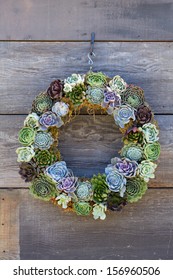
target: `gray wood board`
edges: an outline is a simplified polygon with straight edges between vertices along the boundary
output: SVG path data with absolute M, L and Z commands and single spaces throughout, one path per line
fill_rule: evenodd
M 50 203 L 39 201 L 31 197 L 27 191 L 22 191 L 22 197 L 20 209 L 20 255 L 21 259 L 87 259 L 106 259 L 104 260 L 114 259 L 173 259 L 173 222 L 172 218 L 173 214 L 173 190 L 165 190 L 148 190 L 147 194 L 137 203 L 128 205 L 120 212 L 112 212 L 108 214 L 105 221 L 98 220 L 94 221 L 92 217 L 81 217 L 71 212 L 65 212 Z
M 0 114 L 24 114 L 28 113 L 31 107 L 32 101 L 37 94 L 41 91 L 46 90 L 52 80 L 59 78 L 63 79 L 76 72 L 81 73 L 86 73 L 89 69 L 87 56 L 89 44 L 84 42 L 82 43 L 48 43 L 4 42 L 0 42 L 0 100 Z M 95 71 L 102 71 L 111 77 L 118 74 L 122 76 L 128 83 L 136 84 L 144 89 L 146 100 L 150 103 L 155 113 L 173 113 L 173 69 L 172 65 L 173 55 L 173 43 L 138 43 L 134 42 L 124 43 L 111 42 L 107 43 L 96 43 L 95 50 L 96 54 L 94 68 Z
M 77 176 L 82 176 L 91 177 L 93 173 L 104 172 L 104 169 L 112 157 L 117 156 L 119 151 L 123 144 L 121 142 L 122 135 L 118 130 L 114 123 L 114 120 L 109 116 L 105 116 L 97 115 L 94 122 L 93 116 L 84 115 L 79 115 L 69 124 L 60 130 L 59 147 L 64 159 Z M 18 173 L 18 165 L 16 161 L 17 157 L 15 152 L 16 148 L 20 146 L 17 139 L 18 131 L 22 127 L 25 116 L 0 116 L 0 142 L 1 150 L 0 171 L 1 169 L 0 184 L 0 188 L 15 188 L 26 187 L 28 186 L 20 177 Z M 156 173 L 156 179 L 151 180 L 149 185 L 152 187 L 173 187 L 173 176 L 172 172 L 173 160 L 173 116 L 156 116 L 160 127 L 161 155 L 158 162 L 158 167 Z
M 88 40 L 92 31 L 96 31 L 96 38 L 99 40 L 173 40 L 173 19 L 172 15 L 173 7 L 173 1 L 161 0 L 124 0 L 120 1 L 116 0 L 57 0 L 24 0 L 15 1 L 11 0 L 1 1 L 0 2 L 1 6 L 0 13 L 1 22 L 0 27 L 0 39 L 3 40 Z

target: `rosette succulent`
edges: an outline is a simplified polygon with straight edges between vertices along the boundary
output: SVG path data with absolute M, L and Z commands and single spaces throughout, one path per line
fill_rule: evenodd
M 54 141 L 54 140 L 51 135 L 50 133 L 42 131 L 41 131 L 37 132 L 37 133 L 35 137 L 34 147 L 39 149 L 42 150 L 46 150 L 50 148 Z
M 101 104 L 103 102 L 104 96 L 104 90 L 100 88 L 93 87 L 92 89 L 92 87 L 88 87 L 87 91 L 86 92 L 86 97 L 90 103 L 97 104 Z
M 135 144 L 131 143 L 133 144 L 124 145 L 124 146 L 121 151 L 121 156 L 129 159 L 132 161 L 134 161 L 138 162 L 142 160 L 143 156 L 143 150 L 141 146 L 137 144 Z
M 142 105 L 138 107 L 136 113 L 136 120 L 141 124 L 149 123 L 151 121 L 152 115 L 151 109 L 147 106 L 146 105 Z
M 101 203 L 106 201 L 107 199 L 108 193 L 110 192 L 108 186 L 106 182 L 106 176 L 103 174 L 99 174 L 96 176 L 95 174 L 91 180 L 91 182 L 93 190 L 93 200 L 97 203 Z
M 134 126 L 127 130 L 123 139 L 124 144 L 135 143 L 137 143 L 142 144 L 144 139 L 143 138 L 143 134 L 141 130 L 139 130 L 141 129 Z
M 116 92 L 121 94 L 121 93 L 125 91 L 127 86 L 126 82 L 119 76 L 117 75 L 118 76 L 114 76 L 112 80 L 109 82 L 110 87 L 113 91 L 117 91 Z
M 136 202 L 140 199 L 142 198 L 142 197 L 145 193 L 147 189 L 147 185 L 145 181 L 141 178 L 137 177 L 136 178 L 128 179 L 127 182 L 126 187 L 126 191 L 127 201 L 131 203 Z
M 20 162 L 28 162 L 34 157 L 35 153 L 33 148 L 32 146 L 30 147 L 23 147 L 17 148 L 16 152 L 18 155 L 17 161 Z
M 72 90 L 76 85 L 83 84 L 84 82 L 84 76 L 83 76 L 79 74 L 72 74 L 72 75 L 68 77 L 68 78 L 64 80 L 64 92 L 67 92 L 65 93 L 72 91 Z
M 69 105 L 61 101 L 62 102 L 56 102 L 52 108 L 52 112 L 53 112 L 60 117 L 63 117 L 67 115 L 69 111 Z
M 155 142 L 159 140 L 159 136 L 158 138 L 159 131 L 154 124 L 150 123 L 146 123 L 148 124 L 144 124 L 141 129 L 142 133 L 143 131 L 144 137 L 147 143 L 151 143 Z
M 23 145 L 26 146 L 30 146 L 34 141 L 35 137 L 35 133 L 34 129 L 33 129 L 30 127 L 24 127 L 19 131 L 18 138 L 19 142 Z
M 34 159 L 39 167 L 43 167 L 51 165 L 52 163 L 56 161 L 56 155 L 47 150 L 39 150 L 37 151 L 36 152 L 34 158 Z
M 72 193 L 76 190 L 77 186 L 77 182 L 78 178 L 73 176 L 68 176 L 70 177 L 65 177 L 63 178 L 58 182 L 57 187 L 60 191 L 63 191 L 67 193 Z
M 147 159 L 153 161 L 157 160 L 160 154 L 160 144 L 157 142 L 153 142 L 155 143 L 150 143 L 145 146 L 144 149 L 144 154 L 146 158 Z
M 116 124 L 120 126 L 122 128 L 124 128 L 125 124 L 129 123 L 130 119 L 135 120 L 135 118 L 134 109 L 126 105 L 122 105 L 118 108 L 115 108 L 113 112 L 114 119 Z
M 49 177 L 44 174 L 40 174 L 38 178 L 37 178 L 33 181 L 31 186 L 30 187 L 30 193 L 36 197 L 37 198 L 47 201 L 56 196 L 58 192 L 57 193 L 56 185 Z
M 123 93 L 122 96 L 121 94 L 123 104 L 127 104 L 131 106 L 132 107 L 137 109 L 139 106 L 143 105 L 144 101 L 144 93 L 142 89 L 140 87 L 132 85 L 129 85 Z
M 93 212 L 92 210 L 93 217 L 95 220 L 101 218 L 99 219 L 104 220 L 106 218 L 106 214 L 105 213 L 107 209 L 107 206 L 103 204 L 95 204 L 93 207 Z
M 140 177 L 143 177 L 146 182 L 148 182 L 150 178 L 155 178 L 155 177 L 154 173 L 157 166 L 157 164 L 155 164 L 149 160 L 145 160 L 143 161 L 139 164 L 138 173 Z
M 24 126 L 30 127 L 34 129 L 36 129 L 40 126 L 39 123 L 39 117 L 36 113 L 32 113 L 28 115 L 24 121 Z
M 55 99 L 60 100 L 62 98 L 63 94 L 63 82 L 62 82 L 59 80 L 55 80 L 52 82 L 51 83 L 47 91 L 47 92 L 51 99 Z
M 35 99 L 33 102 L 32 107 L 32 112 L 34 112 L 38 115 L 40 115 L 45 112 L 51 110 L 52 106 L 52 99 L 49 97 L 47 93 L 43 92 L 41 92 Z
M 119 192 L 121 197 L 125 196 L 124 195 L 124 193 L 126 188 L 125 184 L 126 186 L 126 178 L 116 170 L 108 171 L 110 170 L 105 170 L 106 176 L 107 174 L 106 178 L 106 182 L 110 190 L 114 192 Z
M 83 84 L 79 84 L 72 88 L 72 90 L 66 93 L 66 97 L 70 98 L 70 99 L 74 105 L 78 105 L 82 104 L 82 103 L 85 98 L 84 93 L 85 95 L 86 88 Z
M 123 207 L 124 206 L 125 206 L 127 202 L 126 203 L 126 198 L 124 197 L 122 197 L 118 194 L 120 193 L 112 192 L 108 195 L 107 204 L 107 209 L 110 209 L 112 211 L 120 211 Z
M 63 193 L 59 195 L 56 197 L 56 198 L 58 205 L 62 206 L 63 209 L 66 209 L 68 206 L 68 204 L 71 200 L 71 196 L 70 198 L 67 194 Z
M 73 176 L 72 171 L 67 168 L 66 163 L 65 161 L 61 161 L 57 162 L 50 166 L 46 169 L 46 174 L 51 177 L 54 181 L 58 182 L 62 179 L 66 177 L 70 177 Z
M 77 198 L 81 201 L 88 201 L 92 199 L 93 192 L 91 183 L 89 181 L 85 181 L 83 182 L 79 181 L 77 185 L 76 194 Z
M 114 108 L 121 105 L 121 99 L 120 95 L 115 92 L 114 92 L 107 88 L 108 89 L 104 91 L 104 99 L 101 105 L 102 105 L 103 108 L 107 108 L 107 112 L 110 114 L 114 113 L 113 112 Z
M 64 124 L 60 117 L 58 116 L 54 113 L 50 111 L 48 111 L 41 115 L 40 120 L 39 118 L 39 122 L 41 126 L 42 130 L 46 130 L 51 126 L 57 126 L 58 128 L 62 126 Z
M 33 180 L 37 175 L 37 171 L 33 165 L 31 163 L 27 162 L 22 162 L 19 166 L 20 170 L 19 171 L 20 176 L 21 174 L 21 178 L 25 180 L 25 182 L 29 182 Z
M 111 164 L 108 165 L 105 169 L 105 173 L 107 174 L 112 171 L 117 170 L 118 172 L 126 177 L 134 177 L 136 174 L 136 170 L 137 172 L 138 165 L 136 161 L 132 161 L 126 158 L 123 158 L 121 159 L 117 157 L 111 159 Z
M 88 216 L 90 214 L 92 209 L 91 205 L 87 202 L 77 201 L 79 202 L 75 202 L 73 205 L 73 208 L 77 215 Z
M 92 87 L 100 88 L 104 87 L 107 83 L 107 77 L 101 72 L 88 72 L 88 74 L 86 76 L 86 83 Z

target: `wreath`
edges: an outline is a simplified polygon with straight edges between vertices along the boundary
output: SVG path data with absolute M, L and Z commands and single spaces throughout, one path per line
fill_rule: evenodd
M 24 121 L 24 126 L 19 132 L 18 139 L 21 145 L 16 151 L 18 155 L 17 161 L 20 162 L 20 169 L 19 173 L 26 182 L 31 182 L 30 193 L 35 197 L 47 201 L 51 201 L 56 205 L 60 206 L 65 209 L 74 211 L 76 214 L 86 216 L 92 212 L 94 219 L 105 219 L 107 210 L 117 211 L 121 210 L 127 203 L 133 203 L 141 199 L 147 189 L 147 183 L 150 179 L 155 177 L 154 173 L 157 166 L 154 162 L 158 159 L 160 152 L 159 135 L 159 129 L 157 123 L 154 119 L 154 115 L 144 97 L 144 92 L 140 87 L 133 85 L 129 85 L 119 76 L 115 76 L 110 78 L 101 72 L 94 72 L 90 71 L 83 75 L 77 74 L 73 74 L 64 80 L 57 80 L 53 81 L 45 92 L 42 92 L 34 99 L 31 111 Z M 104 174 L 93 175 L 92 179 L 84 178 L 77 178 L 69 168 L 63 159 L 58 148 L 58 137 L 60 127 L 71 121 L 80 112 L 83 107 L 86 107 L 89 114 L 93 114 L 98 108 L 102 112 L 111 115 L 118 126 L 123 136 L 122 139 L 124 145 L 120 152 L 120 157 L 111 158 L 111 163 L 106 166 Z

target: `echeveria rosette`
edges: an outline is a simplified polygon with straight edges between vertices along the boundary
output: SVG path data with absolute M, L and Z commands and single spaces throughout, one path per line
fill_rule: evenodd
M 93 218 L 96 220 L 98 219 L 105 220 L 106 216 L 106 213 L 105 213 L 107 209 L 107 206 L 105 204 L 99 203 L 101 204 L 94 204 L 92 214 L 93 214 Z
M 69 177 L 65 177 L 60 180 L 57 185 L 57 187 L 60 191 L 64 191 L 66 193 L 74 193 L 77 187 L 77 184 L 78 178 L 73 176 L 67 176 Z
M 119 192 L 121 197 L 125 196 L 124 195 L 124 193 L 126 189 L 126 178 L 116 170 L 106 170 L 105 168 L 105 172 L 107 176 L 106 177 L 106 182 L 108 186 L 110 191 L 115 192 Z
M 155 124 L 149 123 L 145 124 L 141 127 L 143 128 L 139 128 L 142 132 L 144 134 L 144 138 L 147 143 L 151 143 L 156 142 L 159 140 L 158 134 L 159 136 L 159 131 L 156 127 Z
M 139 144 L 137 143 L 142 144 L 143 144 L 144 139 L 143 134 L 140 128 L 139 128 L 135 126 L 132 127 L 128 129 L 127 130 L 124 136 L 123 140 L 124 144 L 134 143 Z
M 20 162 L 19 169 L 20 167 L 19 174 L 20 174 L 22 179 L 26 181 L 24 182 L 30 182 L 34 179 L 36 178 L 37 174 L 37 169 L 29 162 L 22 162 L 21 164 Z
M 144 93 L 142 89 L 140 87 L 132 85 L 129 85 L 126 89 L 121 96 L 122 100 L 123 105 L 124 104 L 127 104 L 136 109 L 140 106 L 144 104 Z
M 71 91 L 70 91 L 66 93 L 66 97 L 70 99 L 75 106 L 78 106 L 83 103 L 83 102 L 85 98 L 86 86 L 83 84 L 78 84 L 72 88 Z
M 39 123 L 39 117 L 36 113 L 32 113 L 28 115 L 24 121 L 24 126 L 33 128 L 34 129 L 35 129 L 39 128 L 40 124 Z
M 118 172 L 126 177 L 132 177 L 136 176 L 137 169 L 138 167 L 138 163 L 136 161 L 132 161 L 126 158 L 123 158 L 121 159 L 117 157 L 111 159 L 111 164 L 110 164 L 106 167 L 105 172 L 107 174 L 112 171 L 117 170 Z
M 145 193 L 147 189 L 147 183 L 143 180 L 145 179 L 138 177 L 134 177 L 136 178 L 127 179 L 126 189 L 126 193 L 127 201 L 131 203 L 137 202 L 138 200 L 142 198 L 142 197 Z
M 151 109 L 148 106 L 144 104 L 145 105 L 142 105 L 138 107 L 136 112 L 135 113 L 137 122 L 141 124 L 142 125 L 146 123 L 149 123 L 151 121 L 152 117 L 153 113 L 152 115 Z
M 122 197 L 118 194 L 120 193 L 115 192 L 111 192 L 108 196 L 107 201 L 107 209 L 111 210 L 112 211 L 118 211 L 122 210 L 123 207 L 127 204 L 126 197 Z
M 66 93 L 71 92 L 74 87 L 81 84 L 85 84 L 84 83 L 85 76 L 84 75 L 76 74 L 75 73 L 73 74 L 64 80 L 64 92 Z
M 148 182 L 150 178 L 155 178 L 155 177 L 154 173 L 157 166 L 158 165 L 154 163 L 149 160 L 146 160 L 142 161 L 139 165 L 138 169 L 138 173 L 140 177 L 144 177 L 142 178 L 147 182 Z
M 115 91 L 120 94 L 125 91 L 127 87 L 127 83 L 118 75 L 115 76 L 110 80 L 109 85 L 111 89 L 111 90 Z
M 106 182 L 106 175 L 104 174 L 97 174 L 99 175 L 94 175 L 91 180 L 91 182 L 93 190 L 93 201 L 97 202 L 95 203 L 100 203 L 105 202 L 107 201 L 107 197 L 110 191 L 109 190 L 108 186 Z
M 69 202 L 71 202 L 71 197 L 64 193 L 60 193 L 62 194 L 59 194 L 56 198 L 58 205 L 60 205 L 63 209 L 67 209 Z
M 18 138 L 18 139 L 21 145 L 22 144 L 24 146 L 29 146 L 34 142 L 35 136 L 35 130 L 33 128 L 29 127 L 24 127 L 19 131 Z
M 44 174 L 40 174 L 39 177 L 34 180 L 33 181 L 31 186 L 30 187 L 30 193 L 35 197 L 42 200 L 49 201 L 50 199 L 55 197 L 58 193 L 55 182 L 52 181 L 48 176 Z
M 48 95 L 47 93 L 43 92 L 41 92 L 35 99 L 33 102 L 32 107 L 32 112 L 34 112 L 38 115 L 40 115 L 45 112 L 48 111 L 50 111 L 52 107 L 52 100 Z
M 52 109 L 52 113 L 53 111 L 57 116 L 62 117 L 66 116 L 68 114 L 69 110 L 69 104 L 66 103 L 61 101 L 62 102 L 57 102 L 53 105 Z
M 145 158 L 149 160 L 154 161 L 158 159 L 160 154 L 160 146 L 159 142 L 153 142 L 155 143 L 150 143 L 146 144 L 144 148 L 144 152 Z
M 124 146 L 121 151 L 121 155 L 122 157 L 130 159 L 132 161 L 140 162 L 144 156 L 144 154 L 143 150 L 141 146 L 137 144 L 129 143 L 131 144 L 124 145 Z
M 34 160 L 39 167 L 45 167 L 50 165 L 56 161 L 56 155 L 53 153 L 47 150 L 37 150 L 34 157 Z
M 63 96 L 63 83 L 62 81 L 58 79 L 59 80 L 56 80 L 52 81 L 47 91 L 47 92 L 51 99 L 56 100 L 61 100 L 61 99 Z
M 117 107 L 121 105 L 121 98 L 119 94 L 113 91 L 111 91 L 108 87 L 104 92 L 104 99 L 101 105 L 103 108 L 107 108 L 107 110 L 108 114 L 112 114 L 115 107 Z
M 34 157 L 35 153 L 33 146 L 29 147 L 23 147 L 17 148 L 16 152 L 18 156 L 17 161 L 18 162 L 28 162 Z
M 53 144 L 54 140 L 51 135 L 50 133 L 44 131 L 41 131 L 37 132 L 37 133 L 35 137 L 34 146 L 34 147 L 39 149 L 42 150 L 48 150 L 51 146 Z
M 82 181 L 84 182 L 78 181 L 76 192 L 76 197 L 77 195 L 78 200 L 83 201 L 87 201 L 92 200 L 92 198 L 93 192 L 91 183 L 88 181 Z
M 47 130 L 50 126 L 57 126 L 59 129 L 64 123 L 59 116 L 58 116 L 54 113 L 50 111 L 48 111 L 41 115 L 40 120 L 39 118 L 39 122 L 41 126 L 42 131 L 43 130 Z
M 65 161 L 60 161 L 58 162 L 57 162 L 47 168 L 46 171 L 45 171 L 47 175 L 51 177 L 52 179 L 58 183 L 62 179 L 66 177 L 69 177 L 73 175 L 71 171 L 71 170 L 68 169 Z
M 87 216 L 91 213 L 92 209 L 92 206 L 87 202 L 80 201 L 73 203 L 73 208 L 77 215 L 86 216 Z
M 86 92 L 86 98 L 90 103 L 100 105 L 102 104 L 104 97 L 104 90 L 101 88 L 92 87 L 88 87 L 87 91 Z
M 121 106 L 114 109 L 113 114 L 115 122 L 119 127 L 120 125 L 120 128 L 124 128 L 125 124 L 129 123 L 131 119 L 134 120 L 135 120 L 135 118 L 134 109 L 129 106 L 125 105 L 121 105 Z
M 103 88 L 107 83 L 107 79 L 109 79 L 101 72 L 91 72 L 90 70 L 86 76 L 85 82 L 91 87 L 99 88 Z

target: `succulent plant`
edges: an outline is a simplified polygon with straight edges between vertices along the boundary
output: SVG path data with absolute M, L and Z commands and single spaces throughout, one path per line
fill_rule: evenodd
M 77 198 L 81 201 L 88 201 L 92 199 L 93 192 L 92 190 L 92 186 L 90 182 L 88 181 L 83 181 L 85 182 L 78 181 L 76 192 L 76 194 Z
M 104 99 L 101 105 L 103 108 L 107 108 L 107 110 L 108 114 L 112 114 L 115 107 L 120 106 L 121 104 L 121 99 L 120 95 L 115 92 L 110 90 L 110 88 L 107 88 L 104 92 Z
M 33 148 L 32 146 L 30 147 L 23 147 L 17 148 L 16 152 L 18 155 L 17 162 L 28 162 L 34 157 L 35 153 Z
M 93 207 L 93 212 L 92 210 L 93 217 L 95 220 L 101 218 L 99 219 L 104 220 L 106 218 L 106 214 L 105 213 L 107 209 L 107 206 L 106 205 L 99 203 L 101 204 L 95 204 Z
M 35 136 L 35 130 L 30 127 L 24 127 L 19 131 L 18 138 L 19 142 L 23 145 L 25 146 L 29 146 L 34 142 Z
M 39 122 L 41 126 L 42 130 L 46 130 L 51 126 L 57 126 L 58 128 L 62 126 L 64 124 L 60 117 L 58 116 L 54 113 L 50 111 L 48 111 L 41 115 L 40 120 L 39 118 Z
M 37 133 L 35 137 L 34 147 L 39 149 L 42 150 L 46 150 L 50 148 L 54 141 L 54 140 L 51 135 L 50 133 L 42 131 L 41 131 L 37 132 Z
M 150 108 L 146 105 L 144 105 L 146 104 L 142 105 L 137 108 L 136 115 L 136 119 L 140 124 L 144 124 L 150 122 L 152 117 L 152 113 Z
M 87 202 L 77 201 L 79 202 L 75 202 L 73 205 L 73 207 L 74 211 L 78 214 L 76 215 L 88 216 L 91 212 L 92 208 L 90 204 Z
M 39 167 L 45 167 L 50 165 L 54 162 L 56 161 L 56 155 L 47 150 L 39 150 L 37 151 L 36 152 L 34 158 L 34 159 Z
M 125 184 L 126 186 L 126 178 L 116 170 L 111 171 L 107 170 L 105 170 L 106 176 L 107 174 L 106 178 L 106 182 L 110 190 L 111 191 L 115 192 L 119 192 L 121 197 L 125 196 L 124 195 L 124 193 L 126 188 Z
M 65 161 L 61 161 L 57 162 L 50 166 L 46 169 L 46 174 L 51 177 L 54 181 L 58 182 L 62 180 L 60 179 L 64 179 L 62 178 L 73 176 L 73 175 L 72 171 L 67 168 L 66 163 Z
M 29 182 L 33 180 L 37 175 L 37 171 L 36 169 L 31 163 L 27 162 L 22 162 L 19 166 L 20 170 L 19 171 L 20 176 L 21 174 L 21 178 L 25 180 L 25 182 Z
M 47 91 L 47 92 L 51 99 L 54 99 L 61 100 L 61 99 L 63 95 L 63 82 L 60 80 L 55 80 L 52 82 L 51 83 Z
M 48 95 L 47 93 L 43 92 L 41 92 L 34 100 L 32 106 L 32 112 L 34 112 L 38 115 L 40 115 L 45 112 L 51 110 L 52 106 L 52 100 Z
M 155 177 L 154 173 L 157 166 L 157 164 L 155 164 L 149 160 L 143 160 L 139 165 L 138 172 L 139 176 L 144 178 L 145 181 L 148 182 L 150 178 L 155 178 Z
M 28 115 L 24 121 L 24 126 L 30 127 L 34 129 L 36 129 L 40 126 L 39 123 L 39 117 L 36 113 L 32 113 Z
M 65 79 L 64 82 L 64 92 L 67 92 L 65 93 L 72 91 L 72 89 L 76 86 L 80 84 L 83 84 L 84 82 L 84 77 L 85 79 L 84 75 L 76 74 L 72 74 L 72 75 Z
M 86 76 L 86 82 L 89 86 L 93 87 L 100 88 L 104 87 L 107 83 L 107 77 L 101 72 L 91 72 L 90 70 Z
M 144 154 L 146 158 L 147 159 L 153 161 L 157 160 L 160 154 L 160 144 L 157 142 L 153 142 L 155 143 L 150 143 L 145 146 L 144 149 Z
M 146 123 L 148 124 L 144 124 L 141 129 L 141 131 L 142 131 L 144 135 L 144 139 L 145 139 L 147 143 L 151 143 L 155 142 L 159 140 L 159 136 L 158 138 L 159 131 L 154 124 L 150 123 Z
M 91 182 L 93 190 L 93 200 L 97 203 L 101 203 L 106 201 L 107 199 L 108 193 L 110 192 L 108 188 L 108 186 L 106 182 L 106 176 L 103 174 L 99 174 L 96 176 L 95 174 L 91 180 Z
M 86 97 L 90 103 L 95 104 L 100 104 L 101 106 L 102 101 L 103 103 L 104 95 L 104 90 L 101 88 L 92 87 L 88 87 L 87 91 L 86 92 Z
M 129 143 L 131 144 L 125 145 L 124 146 L 121 151 L 121 155 L 122 157 L 130 159 L 131 161 L 135 161 L 138 162 L 142 160 L 143 156 L 143 150 L 141 146 L 137 144 Z
M 118 172 L 126 177 L 134 177 L 136 174 L 136 170 L 137 172 L 138 165 L 136 161 L 132 161 L 126 158 L 123 158 L 121 159 L 117 157 L 111 159 L 111 164 L 110 164 L 106 167 L 105 172 L 107 174 L 115 170 L 119 171 Z
M 132 143 L 137 144 L 137 143 L 142 144 L 144 140 L 143 137 L 144 139 L 142 131 L 141 132 L 140 128 L 138 128 L 134 126 L 132 127 L 127 130 L 123 139 L 124 144 L 128 144 Z
M 66 93 L 66 97 L 70 98 L 70 99 L 73 103 L 74 105 L 78 105 L 82 104 L 84 97 L 84 95 L 86 88 L 83 84 L 78 84 L 80 85 L 75 85 L 77 86 L 73 87 L 71 91 Z
M 119 193 L 112 192 L 108 195 L 107 204 L 107 209 L 111 210 L 112 211 L 120 211 L 123 207 L 124 206 L 127 204 L 126 199 L 125 197 L 121 197 L 119 194 Z
M 72 193 L 76 190 L 77 186 L 77 182 L 78 178 L 73 176 L 67 176 L 69 177 L 65 177 L 60 180 L 57 185 L 57 188 L 61 191 L 63 191 L 67 193 Z
M 49 200 L 57 195 L 58 191 L 57 193 L 56 185 L 48 176 L 44 174 L 40 174 L 38 178 L 34 179 L 31 186 L 30 187 L 30 192 L 33 196 L 42 200 L 48 201 Z
M 126 90 L 127 86 L 126 82 L 119 76 L 117 75 L 116 77 L 115 75 L 109 83 L 110 88 L 114 91 L 116 91 L 116 92 L 121 94 L 123 92 Z
M 57 202 L 58 200 L 58 205 L 61 205 L 63 209 L 66 209 L 68 206 L 68 204 L 71 200 L 71 196 L 70 198 L 67 194 L 63 193 L 59 195 L 56 197 Z
M 131 203 L 136 202 L 140 199 L 142 198 L 142 197 L 145 193 L 147 189 L 147 185 L 145 181 L 141 178 L 137 177 L 135 178 L 127 179 L 126 190 L 127 201 Z
M 57 116 L 62 117 L 66 116 L 68 114 L 69 110 L 69 104 L 67 104 L 61 101 L 62 102 L 57 102 L 53 105 L 52 109 L 52 113 L 53 111 Z
M 121 105 L 121 106 L 114 109 L 113 113 L 114 119 L 116 124 L 122 128 L 124 128 L 125 124 L 129 123 L 130 119 L 135 120 L 135 118 L 134 109 L 126 105 Z
M 144 93 L 142 89 L 140 87 L 132 85 L 129 85 L 126 89 L 121 96 L 122 100 L 123 105 L 124 104 L 127 104 L 136 109 L 140 106 L 144 104 Z

